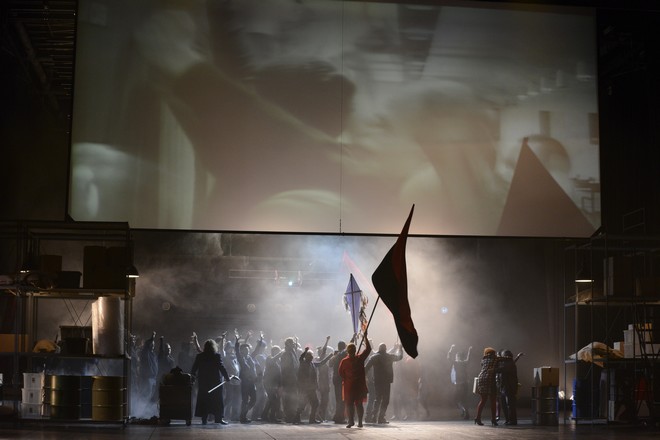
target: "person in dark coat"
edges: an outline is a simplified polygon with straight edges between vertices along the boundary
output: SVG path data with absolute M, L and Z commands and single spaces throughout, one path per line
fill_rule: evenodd
M 241 410 L 239 418 L 240 423 L 251 423 L 251 419 L 247 417 L 248 413 L 254 406 L 256 402 L 256 393 L 257 371 L 256 365 L 253 356 L 250 352 L 250 346 L 248 341 L 252 333 L 248 332 L 244 343 L 240 343 L 240 336 L 236 330 L 235 335 L 235 345 L 234 349 L 239 366 L 239 377 L 241 380 Z M 263 339 L 260 339 L 257 345 L 264 344 Z
M 170 373 L 171 370 L 175 368 L 176 362 L 172 355 L 172 349 L 169 343 L 164 342 L 164 337 L 160 336 L 159 347 L 157 358 L 158 362 L 158 382 L 162 381 L 165 375 Z
M 345 409 L 342 396 L 342 380 L 339 374 L 339 364 L 346 356 L 346 343 L 340 339 L 337 344 L 337 348 L 329 362 L 329 367 L 332 372 L 332 383 L 334 391 L 335 403 L 335 413 L 333 419 L 335 424 L 341 424 L 345 423 Z
M 518 380 L 516 362 L 517 358 L 514 360 L 512 352 L 508 350 L 504 350 L 497 363 L 496 369 L 496 373 L 499 377 L 499 387 L 501 407 L 505 416 L 505 425 L 517 425 L 517 413 L 516 408 L 517 402 Z
M 491 422 L 493 426 L 497 426 L 496 415 L 496 410 L 497 394 L 495 376 L 495 369 L 498 360 L 495 349 L 488 347 L 484 349 L 484 354 L 481 363 L 481 369 L 478 376 L 477 385 L 477 393 L 481 396 L 477 408 L 476 418 L 474 420 L 474 424 L 482 425 L 481 416 L 483 408 L 489 399 L 491 404 Z
M 327 418 L 327 410 L 330 399 L 330 394 L 331 372 L 328 362 L 323 364 L 318 366 L 318 383 L 319 397 L 320 401 L 317 414 L 317 418 L 324 422 Z M 323 346 L 317 348 L 317 357 L 319 360 L 328 357 L 328 343 L 330 339 L 330 336 L 328 336 Z M 331 350 L 329 355 L 331 360 L 333 354 Z
M 158 365 L 158 357 L 155 348 L 155 344 L 156 332 L 154 331 L 149 339 L 145 340 L 140 352 L 139 365 L 140 387 L 139 391 L 142 397 L 151 401 L 157 400 L 157 387 Z
M 217 387 L 223 382 L 227 382 L 231 379 L 225 368 L 218 350 L 217 344 L 214 340 L 210 339 L 204 343 L 203 351 L 197 355 L 194 362 L 191 370 L 191 374 L 197 377 L 198 391 L 195 410 L 195 416 L 202 418 L 202 424 L 207 424 L 207 419 L 208 415 L 213 414 L 215 423 L 226 425 L 227 423 L 223 418 L 224 408 L 222 394 L 222 386 Z M 208 392 L 214 388 L 213 392 Z
M 235 421 L 239 421 L 239 417 L 241 406 L 241 384 L 237 381 L 232 381 L 225 386 L 224 387 L 224 399 L 226 411 L 225 414 L 228 420 Z M 226 341 L 223 346 L 218 346 L 225 366 L 230 376 L 239 376 L 239 365 L 235 351 L 234 346 L 230 341 Z
M 299 402 L 295 422 L 300 423 L 300 417 L 307 404 L 310 404 L 309 424 L 321 423 L 316 418 L 317 410 L 319 405 L 318 392 L 318 373 L 317 368 L 330 360 L 331 354 L 321 360 L 315 361 L 312 351 L 307 346 L 299 358 L 298 380 L 299 398 Z
M 280 358 L 282 393 L 282 400 L 285 419 L 286 423 L 292 423 L 296 422 L 297 409 L 298 405 L 298 383 L 297 374 L 299 366 L 299 360 L 297 352 L 297 341 L 293 338 L 286 338 L 284 345 L 284 351 Z
M 356 345 L 353 343 L 348 344 L 346 348 L 348 355 L 340 362 L 339 369 L 339 374 L 342 379 L 342 384 L 343 398 L 348 414 L 348 422 L 347 427 L 349 428 L 355 425 L 355 414 L 357 411 L 358 421 L 357 427 L 362 427 L 364 411 L 363 403 L 367 396 L 368 391 L 366 381 L 365 362 L 371 351 L 371 347 L 365 331 L 364 339 L 365 343 L 365 349 L 359 354 L 356 353 Z
M 374 397 L 373 414 L 368 414 L 368 418 L 375 420 L 380 424 L 387 424 L 386 413 L 390 400 L 391 386 L 394 377 L 393 368 L 393 363 L 399 361 L 403 358 L 403 351 L 400 344 L 395 344 L 392 352 L 388 354 L 386 344 L 380 343 L 378 350 L 368 361 L 365 367 L 367 371 L 373 368 L 374 384 Z

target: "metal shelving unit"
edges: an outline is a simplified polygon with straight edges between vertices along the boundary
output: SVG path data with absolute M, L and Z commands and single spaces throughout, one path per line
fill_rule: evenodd
M 0 353 L 3 358 L 12 357 L 11 383 L 5 389 L 5 399 L 12 397 L 16 414 L 20 414 L 17 397 L 21 395 L 19 387 L 23 380 L 23 373 L 31 373 L 64 371 L 73 376 L 122 376 L 126 385 L 125 400 L 125 414 L 121 421 L 125 423 L 130 413 L 130 361 L 126 341 L 131 332 L 132 314 L 132 301 L 135 291 L 135 281 L 126 277 L 124 269 L 133 265 L 131 232 L 127 223 L 87 222 L 6 222 L 1 225 L 2 239 L 12 241 L 12 252 L 14 260 L 10 276 L 13 282 L 0 284 L 0 291 L 12 297 L 14 322 L 12 331 L 16 339 L 13 352 Z M 117 342 L 118 353 L 110 355 L 94 353 L 88 350 L 81 352 L 35 352 L 31 349 L 39 341 L 45 339 L 42 328 L 52 326 L 57 319 L 62 323 L 70 323 L 74 327 L 86 328 L 90 322 L 92 304 L 101 297 L 119 303 L 121 321 L 119 334 L 123 333 L 123 340 Z M 91 246 L 100 249 L 110 245 L 122 250 L 121 255 L 121 275 L 107 271 L 111 276 L 90 282 L 84 277 L 95 278 L 99 271 L 85 269 L 86 248 Z M 40 256 L 58 254 L 62 259 L 62 269 L 83 269 L 84 274 L 82 286 L 68 285 L 51 273 L 46 273 L 38 263 Z M 107 281 L 110 285 L 106 288 L 100 285 Z M 4 267 L 9 266 L 5 258 Z M 61 312 L 54 311 L 59 307 Z
M 660 334 L 660 238 L 600 235 L 567 248 L 564 305 L 564 358 L 565 370 L 564 385 L 567 395 L 572 386 L 573 396 L 572 409 L 564 408 L 564 422 L 615 423 L 655 422 L 658 416 L 660 393 L 656 389 L 660 382 Z

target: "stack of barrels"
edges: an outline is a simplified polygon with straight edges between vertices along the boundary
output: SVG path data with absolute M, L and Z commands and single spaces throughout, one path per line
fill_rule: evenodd
M 84 376 L 62 375 L 45 375 L 41 373 L 24 373 L 23 399 L 21 409 L 22 417 L 27 418 L 48 417 L 53 420 L 63 420 L 122 421 L 127 418 L 127 391 L 124 378 L 120 376 Z
M 558 387 L 554 386 L 540 386 L 538 387 L 532 387 L 532 410 L 531 415 L 533 425 L 548 426 L 558 425 Z
M 559 374 L 558 368 L 545 366 L 534 369 L 534 386 L 532 389 L 532 407 L 531 416 L 533 425 L 558 425 L 558 396 Z

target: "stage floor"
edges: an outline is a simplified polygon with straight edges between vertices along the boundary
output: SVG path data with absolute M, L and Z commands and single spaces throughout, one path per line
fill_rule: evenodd
M 362 428 L 349 428 L 331 423 L 316 425 L 267 424 L 256 422 L 249 424 L 232 423 L 226 426 L 211 424 L 204 426 L 196 419 L 190 427 L 183 422 L 174 421 L 168 426 L 129 423 L 126 427 L 121 425 L 73 424 L 66 425 L 40 421 L 36 422 L 24 421 L 20 423 L 0 424 L 0 439 L 85 440 L 127 439 L 131 440 L 180 439 L 247 440 L 334 440 L 349 439 L 372 440 L 402 440 L 473 439 L 477 440 L 500 439 L 533 440 L 560 439 L 657 439 L 660 434 L 660 429 L 641 426 L 594 424 L 561 424 L 557 426 L 533 426 L 529 420 L 522 420 L 518 426 L 478 426 L 469 421 L 409 422 L 393 422 L 388 425 L 366 425 Z

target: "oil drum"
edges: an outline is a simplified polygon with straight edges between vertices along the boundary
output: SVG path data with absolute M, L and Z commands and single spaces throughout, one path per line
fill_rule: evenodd
M 51 419 L 57 419 L 76 420 L 80 418 L 81 410 L 81 380 L 80 376 L 60 376 L 54 375 L 50 377 L 50 415 Z
M 92 419 L 98 421 L 122 421 L 126 416 L 127 405 L 126 404 L 126 389 L 124 377 L 118 376 L 92 376 Z

